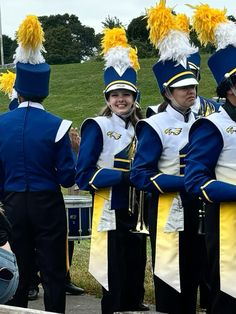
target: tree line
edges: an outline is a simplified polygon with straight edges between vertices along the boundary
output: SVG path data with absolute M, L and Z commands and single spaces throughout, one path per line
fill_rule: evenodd
M 96 34 L 94 29 L 81 23 L 76 15 L 63 14 L 65 15 L 56 15 L 44 16 L 38 17 L 41 23 L 45 33 L 45 48 L 47 52 L 46 59 L 49 64 L 58 64 L 79 63 L 91 58 L 100 58 L 100 43 L 102 34 Z M 105 27 L 114 28 L 112 27 L 123 26 L 126 30 L 129 43 L 134 47 L 137 47 L 139 58 L 157 57 L 156 49 L 151 45 L 148 38 L 147 21 L 145 16 L 142 15 L 133 19 L 127 27 L 124 27 L 118 18 L 108 16 L 102 24 Z M 3 34 L 4 64 L 12 63 L 15 50 L 18 42 Z M 190 39 L 194 45 L 198 46 L 202 52 L 210 53 L 214 51 L 214 47 L 210 44 L 205 47 L 201 46 L 198 40 L 195 32 L 191 29 L 190 34 Z M 236 21 L 235 17 L 231 15 L 227 17 L 234 22 Z

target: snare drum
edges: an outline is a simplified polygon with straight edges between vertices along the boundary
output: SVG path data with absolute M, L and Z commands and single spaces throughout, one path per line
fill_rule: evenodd
M 76 195 L 65 195 L 64 198 L 65 206 L 67 215 L 68 231 L 68 240 L 77 240 L 89 238 L 91 237 L 91 227 L 92 205 L 92 196 Z

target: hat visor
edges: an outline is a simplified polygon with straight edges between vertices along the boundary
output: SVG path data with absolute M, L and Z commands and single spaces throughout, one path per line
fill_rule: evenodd
M 172 87 L 181 87 L 193 85 L 198 85 L 198 81 L 194 78 L 185 78 L 187 79 L 180 80 L 169 86 Z
M 137 93 L 137 89 L 134 89 L 136 88 L 132 86 L 127 84 L 122 83 L 119 83 L 111 85 L 103 92 L 107 93 L 111 91 L 113 91 L 119 89 L 123 89 L 131 91 Z

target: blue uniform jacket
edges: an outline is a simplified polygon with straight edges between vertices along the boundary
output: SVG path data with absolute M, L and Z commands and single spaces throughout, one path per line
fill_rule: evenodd
M 206 202 L 213 202 L 236 201 L 236 185 L 216 180 L 215 172 L 215 168 L 223 147 L 223 141 L 222 136 L 219 130 L 212 122 L 207 119 L 198 119 L 193 125 L 190 130 L 189 139 L 189 149 L 186 160 L 185 177 L 185 184 L 187 191 L 193 194 L 198 195 Z M 214 115 L 221 115 L 218 112 Z M 205 186 L 209 181 L 210 183 Z M 231 157 L 235 159 L 235 156 Z
M 111 168 L 105 167 L 98 168 L 97 163 L 103 150 L 103 137 L 101 129 L 97 122 L 92 119 L 88 119 L 82 124 L 81 135 L 81 140 L 79 154 L 77 164 L 76 182 L 80 189 L 90 191 L 92 194 L 96 189 L 112 187 L 112 196 L 111 205 L 113 209 L 121 208 L 126 209 L 128 208 L 129 190 L 129 179 L 123 175 L 124 171 L 119 169 L 127 168 L 127 176 L 130 165 L 128 161 L 128 147 L 116 155 Z M 127 162 L 120 164 L 120 160 L 127 160 Z M 125 122 L 121 120 L 124 125 L 125 128 Z
M 75 169 L 75 160 L 72 151 L 69 136 L 65 129 L 58 136 L 58 131 L 63 120 L 45 111 L 42 105 L 35 103 L 31 103 L 25 102 L 16 109 L 0 116 L 0 179 L 2 191 L 12 191 L 17 192 L 32 191 L 57 191 L 61 186 L 68 187 L 74 185 Z M 67 131 L 71 123 L 67 122 Z

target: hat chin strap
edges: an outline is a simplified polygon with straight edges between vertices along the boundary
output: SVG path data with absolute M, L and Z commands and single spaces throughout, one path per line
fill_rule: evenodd
M 170 100 L 171 101 L 171 105 L 179 111 L 183 113 L 185 113 L 187 109 L 182 107 L 175 99 L 171 93 L 169 87 L 167 87 L 169 86 L 165 87 L 165 90 L 166 94 Z

